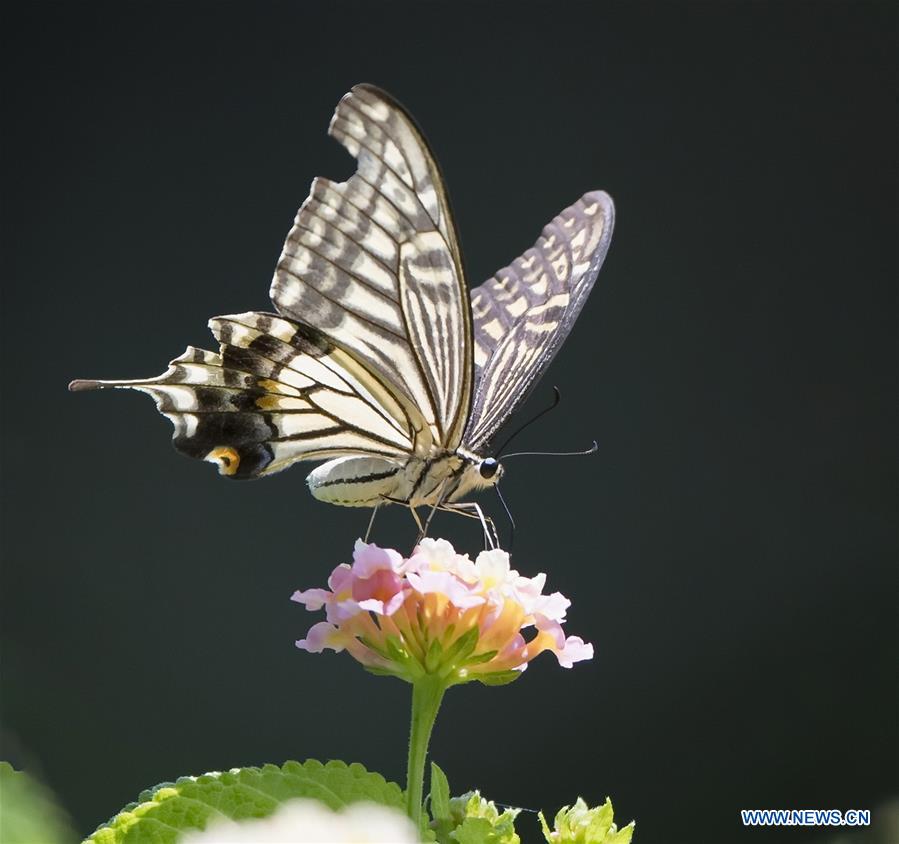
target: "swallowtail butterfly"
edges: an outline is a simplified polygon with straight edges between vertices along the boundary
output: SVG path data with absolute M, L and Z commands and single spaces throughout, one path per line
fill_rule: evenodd
M 375 507 L 385 501 L 463 511 L 477 506 L 462 500 L 473 490 L 497 484 L 503 469 L 489 451 L 490 441 L 548 366 L 573 325 L 595 281 L 609 247 L 614 217 L 613 202 L 605 192 L 589 192 L 547 224 L 533 248 L 469 293 L 445 186 L 432 152 L 410 115 L 389 95 L 370 84 L 356 85 L 338 104 L 328 131 L 358 160 L 355 174 L 342 183 L 316 178 L 287 238 L 269 291 L 276 313 L 250 312 L 212 318 L 208 325 L 220 345 L 218 353 L 190 347 L 160 376 L 143 380 L 73 381 L 69 389 L 126 388 L 148 393 L 174 426 L 174 447 L 187 455 L 215 463 L 223 476 L 241 480 L 273 474 L 300 460 L 328 460 L 308 475 L 309 490 L 320 500 L 344 506 Z

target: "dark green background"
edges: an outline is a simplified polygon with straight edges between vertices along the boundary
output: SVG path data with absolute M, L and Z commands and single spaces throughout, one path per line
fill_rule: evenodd
M 305 491 L 303 466 L 260 483 L 232 484 L 171 450 L 168 425 L 141 395 L 68 395 L 69 378 L 152 376 L 189 343 L 208 347 L 207 317 L 268 306 L 267 288 L 280 245 L 313 176 L 346 177 L 352 160 L 324 134 L 333 106 L 353 82 L 375 81 L 408 105 L 432 141 L 448 179 L 472 281 L 479 282 L 531 244 L 545 222 L 588 189 L 605 188 L 615 198 L 619 219 L 609 258 L 579 322 L 524 415 L 547 403 L 553 383 L 564 395 L 562 406 L 520 439 L 520 446 L 563 449 L 601 444 L 594 458 L 511 462 L 504 487 L 519 523 L 514 563 L 574 599 L 568 628 L 596 644 L 596 660 L 563 672 L 546 656 L 509 688 L 467 686 L 449 694 L 432 747 L 456 791 L 478 786 L 495 801 L 552 810 L 580 794 L 593 803 L 611 794 L 621 821 L 637 817 L 639 842 L 828 841 L 814 830 L 742 830 L 740 807 L 877 808 L 897 792 L 896 184 L 895 5 L 891 3 L 299 3 L 43 3 L 4 12 L 3 264 L 3 754 L 43 775 L 86 833 L 146 786 L 187 773 L 308 756 L 353 759 L 402 780 L 409 689 L 365 674 L 347 656 L 309 656 L 292 646 L 315 618 L 287 599 L 295 588 L 321 584 L 331 566 L 346 560 L 368 514 L 319 504 Z M 412 520 L 399 511 L 379 522 L 377 540 L 409 550 Z M 475 551 L 479 534 L 469 523 L 443 516 L 434 529 Z

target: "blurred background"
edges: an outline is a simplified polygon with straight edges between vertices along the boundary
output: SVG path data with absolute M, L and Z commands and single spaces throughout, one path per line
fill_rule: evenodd
M 168 425 L 139 394 L 67 394 L 70 378 L 154 376 L 188 344 L 216 347 L 204 324 L 211 315 L 270 308 L 266 290 L 285 235 L 314 175 L 345 179 L 354 163 L 325 132 L 337 99 L 357 81 L 377 82 L 406 104 L 425 130 L 446 174 L 472 284 L 479 283 L 531 245 L 546 222 L 588 189 L 605 188 L 615 199 L 619 218 L 609 257 L 577 326 L 519 420 L 547 405 L 557 384 L 563 403 L 517 441 L 521 448 L 572 450 L 600 442 L 592 458 L 512 462 L 502 485 L 518 522 L 514 564 L 573 598 L 568 630 L 596 644 L 596 659 L 567 673 L 546 656 L 509 688 L 462 687 L 448 695 L 431 748 L 457 793 L 476 786 L 495 801 L 552 811 L 581 795 L 594 804 L 611 794 L 620 822 L 637 818 L 637 842 L 875 841 L 813 829 L 742 829 L 739 808 L 870 808 L 882 822 L 897 783 L 897 258 L 896 5 L 888 2 L 745 2 L 517 3 L 28 3 L 3 12 L 2 755 L 51 786 L 84 835 L 153 783 L 215 769 L 308 757 L 353 759 L 402 782 L 410 690 L 398 682 L 368 676 L 344 655 L 311 656 L 293 647 L 315 618 L 288 600 L 294 588 L 320 585 L 364 530 L 369 513 L 321 505 L 305 489 L 306 464 L 261 482 L 233 483 L 172 451 Z M 380 516 L 375 539 L 408 551 L 415 533 L 408 513 Z M 432 531 L 476 552 L 477 524 L 439 515 Z

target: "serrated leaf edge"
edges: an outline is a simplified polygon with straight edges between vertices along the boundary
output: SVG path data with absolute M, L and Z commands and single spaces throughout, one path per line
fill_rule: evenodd
M 269 762 L 261 766 L 234 767 L 224 771 L 211 771 L 198 775 L 183 775 L 173 782 L 165 781 L 141 792 L 137 801 L 128 804 L 106 822 L 101 824 L 84 840 L 84 844 L 92 844 L 97 833 L 115 826 L 117 822 L 145 807 L 148 811 L 153 805 L 158 805 L 169 799 L 177 798 L 199 804 L 225 818 L 229 817 L 216 806 L 193 796 L 186 796 L 177 787 L 189 783 L 205 784 L 201 781 L 205 778 L 217 780 L 226 787 L 230 784 L 221 779 L 231 774 L 238 780 L 238 784 L 259 794 L 268 800 L 278 803 L 277 799 L 247 783 L 245 778 L 268 773 L 276 773 L 309 781 L 329 793 L 339 802 L 344 802 L 334 790 L 324 786 L 310 775 L 312 770 L 346 771 L 355 781 L 370 777 L 381 787 L 396 793 L 398 804 L 402 804 L 402 790 L 397 783 L 387 781 L 379 772 L 370 771 L 358 761 L 348 764 L 340 760 L 329 760 L 324 763 L 315 759 L 308 759 L 301 763 L 290 759 L 279 766 Z M 154 817 L 141 816 L 141 823 L 151 822 L 176 830 L 179 834 L 184 831 Z M 160 794 L 169 789 L 175 790 L 173 794 Z

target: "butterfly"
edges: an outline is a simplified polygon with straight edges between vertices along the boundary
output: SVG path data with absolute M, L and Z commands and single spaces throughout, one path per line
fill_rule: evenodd
M 328 460 L 308 474 L 307 484 L 315 498 L 337 505 L 376 508 L 385 501 L 473 514 L 467 494 L 497 484 L 504 470 L 489 448 L 492 439 L 549 365 L 585 303 L 609 248 L 615 214 L 611 198 L 602 191 L 589 192 L 547 224 L 534 246 L 469 294 L 457 234 L 441 174 L 432 152 L 412 117 L 390 95 L 374 86 L 361 83 L 340 99 L 328 131 L 357 160 L 357 171 L 343 183 L 316 177 L 282 249 L 269 290 L 275 313 L 248 312 L 212 318 L 208 324 L 220 347 L 218 353 L 190 347 L 158 377 L 139 380 L 73 381 L 69 389 L 124 388 L 148 393 L 174 426 L 173 441 L 179 452 L 214 463 L 225 478 L 251 479 L 281 471 L 297 461 Z

